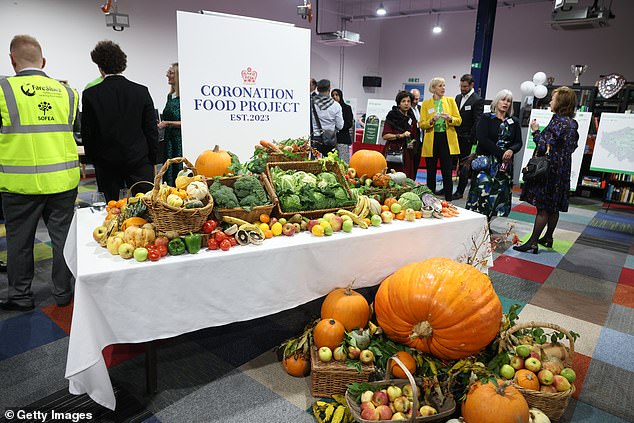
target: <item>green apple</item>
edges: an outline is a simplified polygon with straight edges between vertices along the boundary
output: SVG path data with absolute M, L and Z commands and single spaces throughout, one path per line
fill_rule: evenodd
M 396 202 L 391 205 L 390 210 L 393 212 L 391 213 L 397 214 L 402 210 L 402 206 L 398 203 Z
M 124 243 L 119 246 L 118 250 L 119 256 L 120 256 L 125 259 L 129 259 L 133 257 L 134 251 L 134 246 L 128 243 Z
M 380 215 L 373 215 L 370 220 L 371 220 L 372 227 L 373 226 L 377 227 L 380 226 L 382 223 L 382 219 Z
M 333 228 L 329 225 L 325 227 L 324 228 L 324 235 L 329 236 L 333 234 Z
M 567 379 L 572 385 L 576 379 L 576 374 L 574 370 L 570 368 L 564 368 L 560 373 L 560 375 Z
M 282 226 L 287 223 L 287 219 L 284 218 L 280 218 L 278 221 Z
M 351 219 L 344 219 L 344 220 L 342 224 L 342 230 L 345 232 L 349 233 L 352 231 L 353 227 L 353 223 Z
M 136 261 L 141 262 L 146 261 L 148 257 L 148 250 L 143 247 L 139 247 L 135 249 L 133 254 Z
M 500 375 L 505 379 L 509 380 L 513 378 L 515 374 L 515 369 L 508 364 L 504 364 L 500 369 Z
M 351 217 L 347 215 L 344 215 L 340 217 L 345 221 L 352 221 L 352 218 Z

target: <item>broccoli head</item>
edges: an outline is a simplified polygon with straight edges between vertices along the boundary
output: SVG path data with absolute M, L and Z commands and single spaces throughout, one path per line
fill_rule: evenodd
M 229 187 L 222 185 L 219 178 L 215 178 L 214 183 L 208 188 L 214 200 L 215 205 L 219 208 L 234 208 L 239 207 L 239 202 L 233 190 Z
M 259 179 L 255 176 L 243 176 L 235 181 L 233 188 L 237 198 L 238 198 L 242 207 L 250 207 L 268 204 L 269 200 L 267 195 Z

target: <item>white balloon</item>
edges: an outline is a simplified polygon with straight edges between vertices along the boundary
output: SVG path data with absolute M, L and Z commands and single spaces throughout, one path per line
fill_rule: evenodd
M 523 95 L 527 96 L 531 96 L 532 95 L 534 91 L 535 85 L 532 81 L 525 81 L 521 83 L 520 89 Z
M 536 85 L 534 89 L 534 96 L 539 99 L 546 97 L 548 90 L 546 86 L 542 85 Z
M 536 72 L 533 77 L 533 81 L 535 85 L 543 85 L 546 81 L 547 77 L 545 73 L 543 72 Z

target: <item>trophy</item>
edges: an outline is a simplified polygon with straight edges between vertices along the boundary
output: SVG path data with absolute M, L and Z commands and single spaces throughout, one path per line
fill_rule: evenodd
M 571 65 L 571 71 L 575 77 L 575 79 L 573 83 L 573 85 L 580 85 L 580 76 L 587 70 L 588 66 L 586 65 Z

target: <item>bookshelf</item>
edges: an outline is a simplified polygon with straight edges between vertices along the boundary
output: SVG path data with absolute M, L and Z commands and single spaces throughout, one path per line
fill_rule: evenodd
M 614 203 L 634 205 L 634 179 L 632 175 L 628 174 L 613 173 L 611 174 L 607 174 L 607 182 L 604 195 L 604 200 Z

